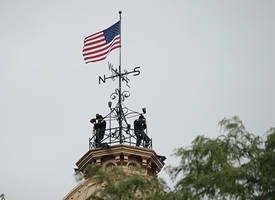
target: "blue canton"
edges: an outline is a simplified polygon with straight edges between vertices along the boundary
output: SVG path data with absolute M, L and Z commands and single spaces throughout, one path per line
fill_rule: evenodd
M 105 39 L 107 44 L 111 42 L 114 38 L 116 36 L 120 34 L 120 21 L 119 21 L 113 25 L 112 26 L 108 28 L 103 31 Z

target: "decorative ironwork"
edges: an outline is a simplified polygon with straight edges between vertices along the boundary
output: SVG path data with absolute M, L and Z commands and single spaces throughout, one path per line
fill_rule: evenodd
M 129 98 L 130 96 L 130 92 L 128 91 L 123 91 L 121 94 L 121 101 L 124 102 L 126 98 Z M 111 100 L 114 100 L 118 98 L 119 96 L 119 90 L 117 89 L 116 88 L 115 92 L 113 92 L 110 96 Z
M 137 139 L 134 128 L 131 127 L 131 121 L 138 118 L 140 115 L 144 115 L 146 112 L 145 108 L 142 109 L 142 112 L 138 112 L 133 110 L 129 108 L 124 105 L 125 100 L 130 97 L 130 92 L 127 90 L 122 91 L 121 83 L 124 82 L 127 87 L 130 88 L 130 80 L 128 76 L 131 74 L 134 76 L 140 75 L 140 67 L 136 67 L 131 71 L 124 70 L 124 72 L 121 72 L 121 68 L 117 69 L 110 63 L 108 63 L 108 68 L 111 73 L 112 74 L 108 77 L 105 76 L 107 75 L 99 76 L 99 84 L 106 83 L 106 80 L 110 79 L 114 81 L 118 79 L 119 83 L 119 87 L 115 89 L 113 93 L 111 93 L 110 97 L 111 101 L 107 103 L 110 110 L 108 114 L 103 117 L 107 123 L 107 127 L 106 127 L 104 136 L 101 142 L 101 146 L 107 146 L 110 144 L 125 144 L 136 145 L 136 141 Z M 149 138 L 147 134 L 147 129 L 145 129 L 144 132 L 141 145 L 143 147 L 152 148 L 152 139 L 149 139 L 150 143 L 145 143 L 145 137 Z M 94 129 L 93 135 L 89 140 L 89 149 L 95 148 L 98 146 L 95 141 L 96 134 Z

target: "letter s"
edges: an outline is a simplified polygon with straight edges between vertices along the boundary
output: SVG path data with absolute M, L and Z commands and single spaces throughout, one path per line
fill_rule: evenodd
M 134 70 L 135 74 L 132 76 L 138 76 L 140 73 L 140 69 L 139 71 L 140 67 L 135 67 Z

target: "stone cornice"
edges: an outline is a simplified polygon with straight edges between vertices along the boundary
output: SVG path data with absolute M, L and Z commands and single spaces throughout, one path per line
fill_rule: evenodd
M 111 146 L 108 148 L 98 148 L 90 150 L 76 163 L 77 167 L 81 170 L 82 169 L 89 163 L 99 163 L 104 156 L 111 156 L 109 155 L 116 157 L 121 156 L 119 155 L 132 156 L 130 155 L 141 157 L 143 161 L 142 160 L 143 164 L 146 164 L 148 160 L 149 161 L 155 164 L 157 168 L 157 172 L 156 173 L 160 171 L 164 165 L 164 164 L 154 150 L 141 147 L 137 147 L 128 145 L 113 145 L 115 146 Z

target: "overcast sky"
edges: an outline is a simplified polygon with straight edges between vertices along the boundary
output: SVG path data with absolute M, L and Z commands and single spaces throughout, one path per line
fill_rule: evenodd
M 108 61 L 118 66 L 118 50 L 114 50 L 105 61 L 87 64 L 83 62 L 82 51 L 84 37 L 109 27 L 119 20 L 118 10 L 122 10 L 122 67 L 129 70 L 137 66 L 141 66 L 141 75 L 131 78 L 131 98 L 125 102 L 129 108 L 140 111 L 143 106 L 147 108 L 147 118 L 149 135 L 153 138 L 154 149 L 157 153 L 168 157 L 166 164 L 176 165 L 176 159 L 170 156 L 175 148 L 189 145 L 196 136 L 202 134 L 209 137 L 215 137 L 220 134 L 218 124 L 222 118 L 237 115 L 242 119 L 248 130 L 258 135 L 262 135 L 271 127 L 275 127 L 275 68 L 275 3 L 271 0 L 242 0 L 154 1 L 105 1 L 79 0 L 75 1 L 9 0 L 0 0 L 0 156 L 0 194 L 5 192 L 7 200 L 49 200 L 62 199 L 76 184 L 73 175 L 73 169 L 78 159 L 88 151 L 88 139 L 91 134 L 92 127 L 88 121 L 97 113 L 108 114 L 107 104 L 110 94 L 118 84 L 111 82 L 98 86 L 98 75 L 109 74 L 107 65 Z M 167 175 L 162 172 L 161 176 L 167 179 Z

